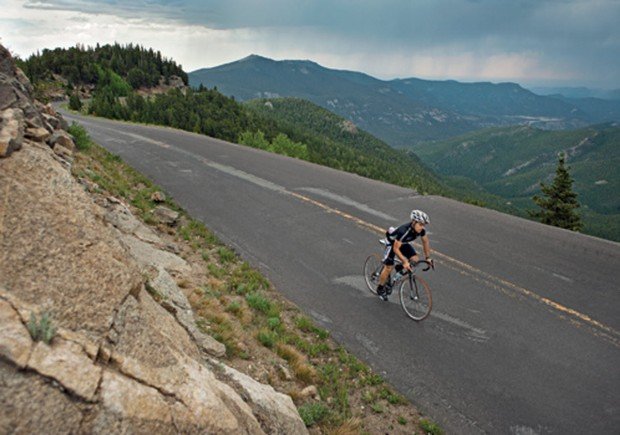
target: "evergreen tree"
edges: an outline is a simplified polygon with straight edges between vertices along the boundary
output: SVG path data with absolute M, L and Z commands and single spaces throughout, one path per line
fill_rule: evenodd
M 552 184 L 548 186 L 541 182 L 541 190 L 545 197 L 534 196 L 533 200 L 540 208 L 540 210 L 532 211 L 528 211 L 531 217 L 537 218 L 542 223 L 559 227 L 575 231 L 580 231 L 583 227 L 580 217 L 575 210 L 580 206 L 577 200 L 577 195 L 572 189 L 573 180 L 568 171 L 568 169 L 565 165 L 565 153 L 560 153 L 555 177 Z

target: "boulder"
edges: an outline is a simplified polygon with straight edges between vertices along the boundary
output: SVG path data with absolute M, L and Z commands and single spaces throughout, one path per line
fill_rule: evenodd
M 55 130 L 48 140 L 48 144 L 53 148 L 57 145 L 60 145 L 69 150 L 73 152 L 75 150 L 75 146 L 74 142 L 72 138 L 68 133 L 63 130 Z
M 24 137 L 24 131 L 23 112 L 19 109 L 8 108 L 0 113 L 0 157 L 6 157 L 15 151 L 20 149 L 22 145 Z
M 179 213 L 165 206 L 159 205 L 153 211 L 154 216 L 158 219 L 159 222 L 171 226 L 177 223 L 179 217 Z
M 38 127 L 34 128 L 31 127 L 26 129 L 25 133 L 25 137 L 36 142 L 44 142 L 50 137 L 50 133 L 47 129 L 42 127 Z
M 303 434 L 308 432 L 290 396 L 277 392 L 269 385 L 262 384 L 250 377 L 236 370 L 226 366 L 222 366 L 224 374 L 230 379 L 237 390 L 243 397 L 247 397 L 249 404 L 253 409 L 254 413 L 258 415 L 264 427 L 269 434 Z
M 44 113 L 43 112 L 42 116 L 45 121 L 55 130 L 58 130 L 63 128 L 61 124 L 61 123 L 60 119 L 54 116 Z
M 162 267 L 158 267 L 156 277 L 149 281 L 149 285 L 172 307 L 171 311 L 177 320 L 192 337 L 201 350 L 212 356 L 221 357 L 225 355 L 226 348 L 223 344 L 211 337 L 203 333 L 196 325 L 196 321 L 190 304 L 185 295 L 167 271 Z
M 164 193 L 160 191 L 156 191 L 150 197 L 152 201 L 157 202 L 162 202 L 166 201 L 166 197 Z
M 122 232 L 126 234 L 135 236 L 142 241 L 161 246 L 165 244 L 158 235 L 150 228 L 137 219 L 123 203 L 117 201 L 118 202 L 110 201 L 107 202 L 105 220 Z
M 120 237 L 121 242 L 128 248 L 129 252 L 134 259 L 141 267 L 144 271 L 148 266 L 156 267 L 160 266 L 169 271 L 181 273 L 190 271 L 191 267 L 184 259 L 172 253 L 162 250 L 131 235 L 121 234 Z
M 72 162 L 73 160 L 73 151 L 64 147 L 65 146 L 57 145 L 53 148 L 54 153 L 65 160 L 65 161 Z

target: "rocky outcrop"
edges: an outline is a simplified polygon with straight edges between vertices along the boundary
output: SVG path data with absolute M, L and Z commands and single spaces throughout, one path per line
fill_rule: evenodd
M 54 149 L 57 145 L 59 136 L 64 137 L 58 145 L 64 147 L 55 153 L 65 164 L 70 164 L 75 146 L 71 137 L 61 129 L 66 127 L 66 123 L 50 104 L 46 106 L 31 98 L 33 88 L 26 76 L 15 64 L 9 51 L 0 45 L 0 158 L 5 157 L 21 148 L 24 137 L 40 143 L 46 143 Z
M 3 138 L 8 137 L 0 163 L 0 358 L 0 433 L 235 433 L 302 433 L 306 430 L 290 398 L 226 366 L 216 359 L 224 354 L 224 346 L 198 329 L 188 300 L 174 280 L 190 270 L 192 266 L 135 217 L 119 199 L 111 198 L 97 204 L 82 185 L 69 172 L 74 147 L 71 138 L 60 129 L 64 121 L 51 110 L 29 99 L 30 85 L 11 62 L 7 51 L 0 47 L 0 88 Z M 57 330 L 51 342 L 35 341 L 28 326 L 47 312 Z

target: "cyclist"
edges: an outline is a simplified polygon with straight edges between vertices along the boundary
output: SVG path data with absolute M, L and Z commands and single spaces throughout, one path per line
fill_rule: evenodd
M 430 218 L 426 213 L 420 210 L 413 210 L 410 215 L 411 222 L 402 225 L 395 229 L 391 227 L 386 233 L 386 249 L 383 261 L 384 266 L 381 273 L 377 289 L 377 293 L 382 300 L 387 301 L 389 292 L 391 293 L 391 289 L 386 288 L 385 284 L 389 277 L 395 263 L 395 255 L 400 259 L 405 270 L 411 271 L 410 260 L 419 261 L 419 258 L 414 248 L 410 243 L 418 237 L 422 240 L 423 249 L 426 261 L 431 262 L 430 254 L 431 252 L 429 239 L 426 233 L 425 226 L 430 223 Z

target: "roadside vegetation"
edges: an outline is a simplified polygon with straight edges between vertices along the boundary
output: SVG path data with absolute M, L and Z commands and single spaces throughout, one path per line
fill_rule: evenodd
M 426 433 L 432 422 L 425 421 L 414 407 L 379 375 L 333 340 L 328 330 L 316 325 L 312 320 L 280 295 L 263 275 L 244 261 L 201 223 L 193 219 L 170 199 L 166 198 L 166 206 L 181 212 L 183 217 L 177 228 L 158 224 L 152 213 L 156 205 L 150 197 L 160 189 L 117 157 L 93 143 L 84 129 L 75 124 L 71 126 L 78 150 L 72 169 L 74 176 L 88 184 L 94 195 L 118 197 L 131 206 L 134 213 L 180 247 L 181 255 L 193 264 L 194 273 L 179 280 L 178 284 L 188 296 L 194 310 L 199 328 L 226 345 L 226 363 L 292 397 L 303 420 L 313 433 L 351 434 L 356 433 Z

